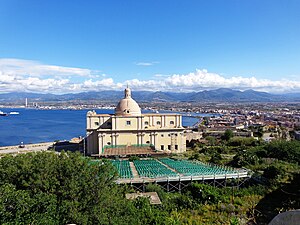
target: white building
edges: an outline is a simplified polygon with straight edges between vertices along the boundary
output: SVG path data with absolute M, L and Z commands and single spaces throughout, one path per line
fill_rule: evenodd
M 124 155 L 128 154 L 141 153 L 145 150 L 149 149 L 168 152 L 179 153 L 186 151 L 186 139 L 182 125 L 182 116 L 179 114 L 142 114 L 139 105 L 131 97 L 131 90 L 126 88 L 124 97 L 117 105 L 114 115 L 108 114 L 98 114 L 94 111 L 89 111 L 87 114 L 87 153 L 90 155 L 95 155 L 99 156 L 104 155 Z

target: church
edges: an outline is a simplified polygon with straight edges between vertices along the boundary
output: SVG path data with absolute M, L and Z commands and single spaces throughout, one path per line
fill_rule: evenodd
M 162 153 L 181 153 L 186 151 L 186 138 L 184 132 L 184 128 L 182 125 L 182 115 L 173 113 L 173 114 L 166 113 L 162 114 L 158 113 L 148 113 L 142 114 L 139 106 L 135 100 L 131 97 L 131 90 L 127 87 L 124 94 L 124 98 L 119 101 L 114 114 L 98 114 L 94 111 L 89 111 L 87 114 L 87 144 L 86 149 L 88 154 L 92 156 L 97 156 L 130 155 L 149 154 L 157 152 Z

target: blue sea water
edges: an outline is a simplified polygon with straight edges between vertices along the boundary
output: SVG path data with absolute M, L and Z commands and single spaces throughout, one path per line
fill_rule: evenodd
M 0 146 L 17 145 L 23 142 L 26 144 L 30 143 L 49 142 L 56 140 L 69 140 L 74 137 L 84 136 L 86 127 L 86 114 L 88 110 L 49 110 L 27 109 L 23 108 L 15 109 L 0 108 L 0 110 L 7 113 L 15 111 L 21 113 L 18 115 L 0 116 Z M 191 126 L 197 122 L 197 118 L 183 116 L 183 126 Z M 107 113 L 112 114 L 115 110 L 105 109 L 96 110 L 97 113 Z

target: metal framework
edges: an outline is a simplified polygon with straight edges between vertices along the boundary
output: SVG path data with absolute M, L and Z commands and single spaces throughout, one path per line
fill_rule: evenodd
M 252 175 L 249 170 L 241 173 L 231 174 L 214 175 L 192 176 L 185 176 L 171 177 L 149 178 L 142 178 L 122 179 L 118 179 L 117 182 L 119 184 L 126 184 L 131 186 L 137 191 L 141 192 L 145 192 L 147 184 L 153 183 L 158 185 L 162 187 L 165 191 L 170 192 L 181 192 L 185 188 L 192 184 L 194 182 L 200 182 L 212 185 L 215 187 L 225 187 L 238 188 L 250 179 Z

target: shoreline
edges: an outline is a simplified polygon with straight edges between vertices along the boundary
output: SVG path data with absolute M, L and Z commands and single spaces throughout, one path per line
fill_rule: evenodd
M 4 154 L 21 153 L 30 152 L 43 151 L 47 151 L 49 147 L 53 145 L 56 142 L 43 142 L 39 143 L 29 144 L 24 144 L 24 147 L 20 147 L 20 145 L 1 146 L 0 147 L 0 154 Z

